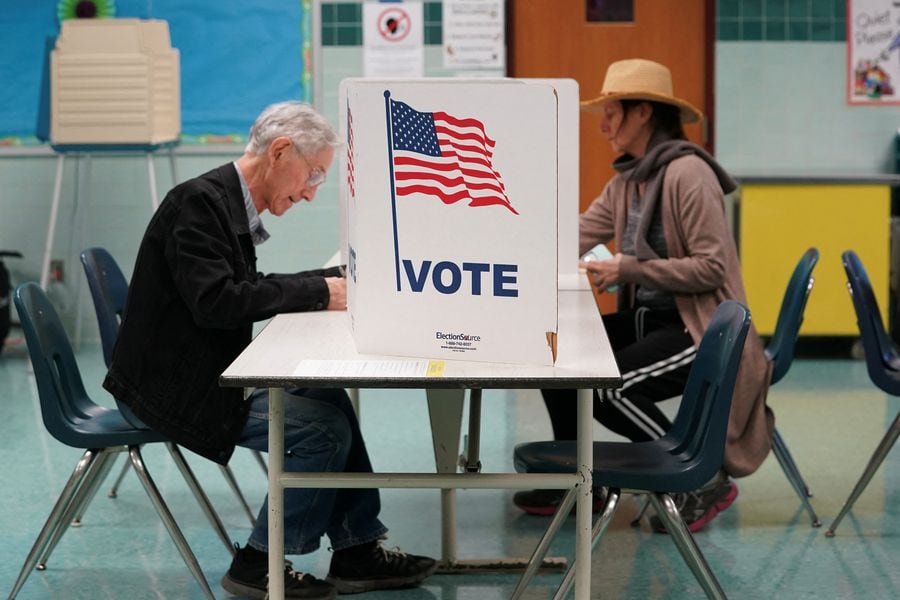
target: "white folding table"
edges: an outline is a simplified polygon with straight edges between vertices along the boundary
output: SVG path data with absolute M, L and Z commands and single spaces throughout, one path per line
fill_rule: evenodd
M 558 355 L 555 366 L 534 366 L 357 354 L 352 337 L 347 313 L 331 311 L 284 314 L 276 316 L 219 378 L 222 386 L 270 388 L 269 483 L 269 573 L 282 573 L 284 556 L 283 492 L 285 487 L 343 488 L 442 488 L 442 559 L 455 561 L 455 488 L 519 489 L 577 487 L 576 530 L 576 599 L 590 599 L 593 388 L 619 387 L 621 379 L 598 311 L 590 291 L 559 291 Z M 283 388 L 294 387 L 395 388 L 423 388 L 427 393 L 438 473 L 284 473 Z M 498 389 L 578 388 L 578 470 L 571 474 L 540 474 L 457 472 L 457 459 L 464 390 Z M 270 578 L 269 598 L 284 599 L 283 579 L 278 576 Z

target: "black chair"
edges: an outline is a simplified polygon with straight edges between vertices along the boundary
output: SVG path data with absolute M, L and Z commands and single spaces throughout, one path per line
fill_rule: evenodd
M 723 462 L 727 426 L 735 380 L 750 321 L 749 311 L 737 301 L 726 301 L 719 306 L 700 343 L 673 426 L 663 438 L 645 442 L 594 442 L 593 486 L 608 487 L 607 503 L 593 528 L 592 542 L 595 546 L 613 517 L 622 491 L 648 495 L 682 556 L 710 598 L 725 598 L 724 593 L 683 521 L 670 493 L 695 491 L 715 476 Z M 515 448 L 514 461 L 517 472 L 536 473 L 570 473 L 577 470 L 576 441 L 545 441 L 521 444 Z M 511 597 L 518 598 L 542 561 L 552 540 L 574 503 L 575 492 L 572 488 L 565 496 Z M 573 563 L 554 598 L 564 598 L 574 576 Z
M 774 385 L 786 375 L 794 359 L 796 342 L 799 334 L 808 297 L 814 282 L 812 273 L 820 255 L 816 248 L 809 248 L 798 262 L 788 283 L 780 309 L 774 332 L 765 350 L 766 356 L 773 362 L 773 370 L 770 383 Z M 812 495 L 782 437 L 777 428 L 773 431 L 772 449 L 785 475 L 791 484 L 811 518 L 813 527 L 819 527 L 821 523 L 809 500 Z
M 225 543 L 231 546 L 222 526 L 177 447 L 155 432 L 137 428 L 124 419 L 119 411 L 97 405 L 88 397 L 68 339 L 55 310 L 42 289 L 35 283 L 25 283 L 16 289 L 14 297 L 15 305 L 22 324 L 38 390 L 43 422 L 48 432 L 61 443 L 85 450 L 47 519 L 30 551 L 9 595 L 9 600 L 14 599 L 43 554 L 40 564 L 44 565 L 74 516 L 82 510 L 109 469 L 116 452 L 127 452 L 131 464 L 186 564 L 208 598 L 215 598 L 195 557 L 144 465 L 140 446 L 152 443 L 165 443 L 172 457 L 204 511 Z
M 842 254 L 842 260 L 848 281 L 848 288 L 851 295 L 862 340 L 868 374 L 871 380 L 879 389 L 893 396 L 900 396 L 900 352 L 894 344 L 884 326 L 876 299 L 868 276 L 856 252 L 848 250 Z M 862 493 L 900 435 L 900 414 L 899 412 L 876 448 L 860 478 L 837 516 L 826 533 L 826 537 L 834 537 L 836 529 L 844 517 L 852 508 L 856 500 Z
M 105 364 L 110 365 L 127 296 L 128 283 L 120 268 L 109 252 L 102 248 L 89 248 L 81 253 L 80 257 L 86 276 L 91 294 L 99 328 Z M 255 523 L 255 516 L 243 494 L 231 469 L 226 465 L 219 465 L 221 472 L 250 520 L 251 524 Z M 146 428 L 128 407 L 117 401 L 117 405 L 125 417 L 132 423 L 139 427 Z M 129 463 L 125 463 L 108 495 L 114 498 L 124 475 L 129 467 Z M 265 472 L 266 466 L 259 452 L 253 451 L 255 457 Z

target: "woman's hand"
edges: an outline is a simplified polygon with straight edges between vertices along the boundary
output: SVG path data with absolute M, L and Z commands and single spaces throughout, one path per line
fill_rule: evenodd
M 597 261 L 579 262 L 579 268 L 587 271 L 590 280 L 592 284 L 602 291 L 616 285 L 619 281 L 619 270 L 622 254 L 617 252 L 611 259 Z

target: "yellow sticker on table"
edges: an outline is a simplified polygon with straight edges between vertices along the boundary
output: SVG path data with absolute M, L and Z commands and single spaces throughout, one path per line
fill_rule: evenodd
M 430 360 L 427 367 L 426 374 L 427 377 L 443 377 L 445 365 L 445 361 L 441 360 Z

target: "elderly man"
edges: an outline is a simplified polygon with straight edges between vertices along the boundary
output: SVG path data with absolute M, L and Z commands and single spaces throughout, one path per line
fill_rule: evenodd
M 266 451 L 268 433 L 268 397 L 263 389 L 245 399 L 240 390 L 218 387 L 218 376 L 250 342 L 253 323 L 281 312 L 346 309 L 346 282 L 337 268 L 278 275 L 257 273 L 255 247 L 269 237 L 259 217 L 266 211 L 280 217 L 297 202 L 313 200 L 328 171 L 340 142 L 328 122 L 307 104 L 286 101 L 266 108 L 251 128 L 245 153 L 237 160 L 175 187 L 164 199 L 145 232 L 137 258 L 118 341 L 104 386 L 150 427 L 195 452 L 224 465 L 237 445 Z M 326 533 L 334 551 L 326 581 L 285 568 L 285 590 L 289 598 L 333 598 L 336 594 L 413 586 L 435 571 L 434 559 L 385 549 L 381 544 L 387 530 L 378 518 L 380 503 L 378 489 L 288 489 L 285 493 L 285 548 L 289 554 L 313 553 Z M 290 389 L 285 400 L 285 470 L 319 472 L 328 471 L 371 472 L 372 468 L 352 407 L 344 390 Z M 239 549 L 221 584 L 229 593 L 252 598 L 267 596 L 267 501 L 245 546 Z

